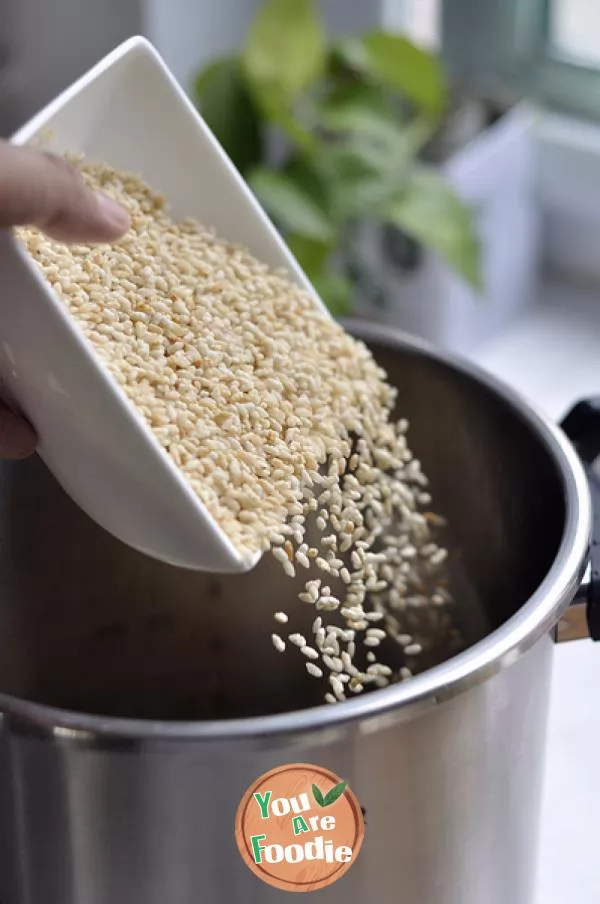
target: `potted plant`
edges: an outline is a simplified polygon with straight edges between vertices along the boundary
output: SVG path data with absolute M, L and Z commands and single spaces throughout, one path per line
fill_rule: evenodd
M 283 234 L 313 285 L 334 314 L 346 314 L 357 309 L 365 293 L 385 293 L 385 287 L 368 255 L 368 229 L 384 226 L 435 251 L 461 277 L 476 289 L 482 286 L 478 245 L 472 214 L 437 168 L 424 163 L 424 152 L 439 128 L 448 102 L 448 91 L 439 59 L 397 34 L 377 31 L 329 44 L 313 0 L 265 0 L 249 29 L 245 44 L 239 54 L 214 61 L 196 77 L 195 96 L 205 119 Z

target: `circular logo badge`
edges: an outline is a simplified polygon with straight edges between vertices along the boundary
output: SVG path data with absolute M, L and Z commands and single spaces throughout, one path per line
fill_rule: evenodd
M 254 874 L 273 887 L 292 892 L 310 892 L 329 886 L 342 877 L 354 864 L 363 842 L 365 829 L 363 813 L 356 797 L 345 781 L 326 769 L 311 764 L 292 764 L 275 769 L 258 778 L 245 794 L 238 809 L 236 820 L 236 840 L 243 859 Z

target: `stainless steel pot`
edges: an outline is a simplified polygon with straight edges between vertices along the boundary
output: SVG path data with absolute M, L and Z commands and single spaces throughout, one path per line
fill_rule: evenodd
M 0 505 L 0 904 L 264 904 L 285 899 L 251 875 L 236 850 L 233 827 L 236 808 L 248 785 L 262 773 L 285 762 L 313 762 L 346 777 L 367 811 L 367 838 L 358 861 L 346 877 L 319 895 L 324 904 L 394 904 L 528 904 L 531 898 L 553 644 L 551 632 L 578 589 L 587 562 L 591 528 L 591 497 L 582 463 L 562 432 L 484 373 L 389 331 L 354 324 L 399 388 L 399 409 L 411 420 L 411 443 L 431 478 L 436 508 L 448 517 L 459 618 L 472 646 L 410 681 L 333 707 L 320 706 L 316 682 L 307 681 L 295 657 L 277 657 L 269 642 L 272 611 L 296 608 L 291 583 L 268 557 L 250 576 L 223 579 L 171 569 L 129 550 L 91 523 L 65 496 L 38 460 L 2 466 Z

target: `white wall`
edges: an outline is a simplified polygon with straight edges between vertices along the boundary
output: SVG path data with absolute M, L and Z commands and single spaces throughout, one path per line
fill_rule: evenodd
M 189 88 L 195 72 L 201 65 L 239 45 L 242 41 L 257 4 L 254 0 L 159 0 L 146 0 L 146 19 L 145 32 L 163 55 L 177 78 L 185 87 Z
M 239 45 L 261 0 L 0 0 L 0 134 L 8 134 L 117 44 L 133 34 L 144 34 L 155 43 L 182 84 L 189 89 L 195 71 L 210 59 Z M 318 0 L 331 34 L 343 34 L 382 24 L 384 0 Z
M 140 30 L 140 0 L 37 0 L 0 0 L 0 133 L 8 134 L 120 42 Z

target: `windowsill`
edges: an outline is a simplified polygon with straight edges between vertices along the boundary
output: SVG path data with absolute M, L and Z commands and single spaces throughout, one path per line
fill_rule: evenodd
M 555 420 L 560 419 L 577 398 L 588 395 L 600 395 L 600 289 L 576 287 L 570 284 L 546 281 L 540 288 L 538 304 L 504 332 L 478 348 L 471 358 L 517 389 Z
M 600 789 L 595 782 L 597 753 L 600 748 L 600 708 L 596 697 L 600 686 L 600 645 L 586 640 L 556 646 L 551 699 L 550 720 L 543 804 L 539 871 L 536 904 L 563 904 L 575 895 L 578 904 L 595 904 L 600 898 L 600 874 L 597 868 L 596 834 L 600 801 Z M 600 394 L 600 290 L 575 288 L 565 283 L 548 282 L 541 288 L 539 305 L 502 335 L 478 350 L 472 358 L 518 390 L 555 420 L 559 420 L 576 401 L 585 396 Z

